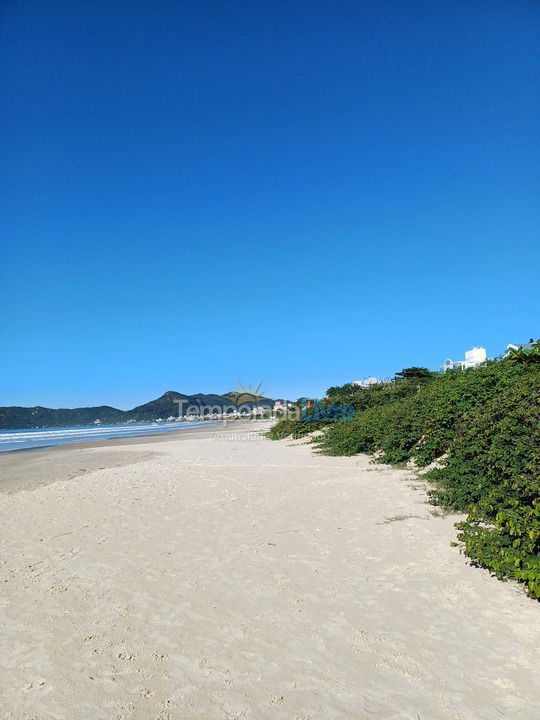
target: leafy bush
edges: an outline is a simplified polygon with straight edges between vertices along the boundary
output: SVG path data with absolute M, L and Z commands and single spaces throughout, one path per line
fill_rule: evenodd
M 523 365 L 507 361 L 487 363 L 483 366 L 464 371 L 449 371 L 420 386 L 411 381 L 399 382 L 396 388 L 389 388 L 386 404 L 381 406 L 373 405 L 367 410 L 358 414 L 346 429 L 341 422 L 330 426 L 320 444 L 323 451 L 329 454 L 352 454 L 377 450 L 382 451 L 379 461 L 396 464 L 413 459 L 421 466 L 427 465 L 448 451 L 463 420 L 468 414 L 482 408 L 493 395 L 515 386 L 521 379 L 531 374 L 538 378 L 537 364 Z
M 361 411 L 373 407 L 381 407 L 413 394 L 417 393 L 423 382 L 418 380 L 408 381 L 398 379 L 393 382 L 375 384 L 366 388 L 351 383 L 329 388 L 323 402 L 335 405 L 352 405 L 356 410 Z
M 316 401 L 316 405 L 329 410 L 328 417 L 324 419 L 318 419 L 321 414 L 317 407 L 313 409 L 304 409 L 302 417 L 311 416 L 311 420 L 300 419 L 296 421 L 288 417 L 278 421 L 266 435 L 270 438 L 276 440 L 287 437 L 298 438 L 306 436 L 316 430 L 326 429 L 335 422 L 341 425 L 349 425 L 351 421 L 340 421 L 339 416 L 334 410 L 339 407 L 352 406 L 357 412 L 373 407 L 381 407 L 393 403 L 397 400 L 418 392 L 418 382 L 397 381 L 393 383 L 378 384 L 364 388 L 352 383 L 329 388 L 324 399 Z M 364 452 L 368 450 L 356 450 L 349 453 L 337 453 L 341 454 L 353 454 L 357 452 Z M 297 403 L 298 413 L 302 408 L 299 400 Z
M 316 445 L 328 455 L 351 455 L 359 453 L 377 453 L 378 462 L 397 464 L 412 460 L 423 467 L 444 456 L 444 466 L 429 471 L 425 476 L 434 484 L 430 494 L 431 501 L 448 509 L 467 513 L 466 521 L 458 524 L 459 536 L 466 554 L 475 562 L 490 569 L 500 578 L 513 578 L 524 583 L 531 597 L 540 597 L 540 349 L 538 343 L 532 350 L 519 352 L 506 359 L 463 371 L 457 370 L 433 377 L 420 378 L 418 371 L 408 377 L 406 372 L 392 383 L 363 389 L 350 385 L 328 389 L 328 401 L 352 403 L 359 411 L 353 420 L 321 424 L 326 430 Z M 308 430 L 291 421 L 280 430 L 291 434 L 314 430 L 313 423 Z
M 448 455 L 444 468 L 430 471 L 426 476 L 436 485 L 430 494 L 434 503 L 457 510 L 469 512 L 466 521 L 458 524 L 459 538 L 464 544 L 466 554 L 475 562 L 490 569 L 500 578 L 510 577 L 525 582 L 532 597 L 540 597 L 540 380 L 538 375 L 528 374 L 514 387 L 494 395 L 477 413 L 468 415 L 462 423 Z
M 306 436 L 316 430 L 321 428 L 325 423 L 321 422 L 305 421 L 298 421 L 285 418 L 279 421 L 268 431 L 267 436 L 268 437 L 273 440 L 280 440 L 289 437 L 296 439 Z

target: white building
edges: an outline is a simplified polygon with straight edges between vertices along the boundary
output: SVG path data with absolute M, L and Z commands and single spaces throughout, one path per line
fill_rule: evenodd
M 368 377 L 363 380 L 357 380 L 353 381 L 353 384 L 358 385 L 364 388 L 377 384 L 379 382 L 377 377 Z
M 516 344 L 508 344 L 506 348 L 505 355 L 506 356 L 510 355 L 512 352 L 516 352 L 520 350 L 531 350 L 534 344 L 534 340 L 535 339 L 531 338 L 528 343 Z
M 441 367 L 441 370 L 446 371 L 450 369 L 461 369 L 463 370 L 468 368 L 477 366 L 483 363 L 488 359 L 486 349 L 481 346 L 474 346 L 473 348 L 465 352 L 465 360 L 454 361 L 447 358 Z

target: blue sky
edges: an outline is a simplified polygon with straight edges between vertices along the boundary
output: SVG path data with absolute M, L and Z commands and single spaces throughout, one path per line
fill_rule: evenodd
M 262 381 L 269 396 L 320 396 L 328 386 L 371 375 L 387 376 L 410 364 L 437 368 L 447 356 L 457 359 L 473 344 L 484 344 L 492 357 L 508 343 L 540 336 L 539 304 L 540 6 L 535 0 L 308 2 L 31 2 L 6 0 L 0 32 L 3 115 L 1 299 L 0 405 L 80 406 L 106 403 L 127 408 L 173 389 L 183 392 L 226 392 L 240 379 L 246 384 Z

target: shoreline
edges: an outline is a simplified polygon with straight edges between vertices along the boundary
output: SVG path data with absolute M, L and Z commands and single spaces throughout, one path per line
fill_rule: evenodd
M 247 421 L 229 421 L 227 427 L 219 422 L 209 422 L 203 427 L 181 428 L 164 433 L 158 433 L 132 437 L 122 437 L 83 442 L 76 442 L 40 447 L 19 449 L 0 452 L 0 494 L 4 492 L 15 492 L 19 489 L 31 490 L 51 482 L 62 481 L 76 477 L 82 472 L 90 472 L 110 466 L 119 467 L 149 457 L 154 453 L 149 451 L 136 453 L 135 448 L 139 445 L 152 445 L 183 440 L 185 436 L 214 436 L 222 427 L 222 432 L 233 423 L 242 422 L 247 425 Z M 272 424 L 265 421 L 251 420 L 259 430 L 260 422 L 265 422 L 265 428 Z M 43 469 L 52 463 L 51 472 Z
M 212 420 L 195 423 L 186 423 L 189 427 L 182 427 L 183 423 L 175 427 L 155 425 L 155 431 L 153 423 L 142 423 L 138 426 L 122 424 L 103 427 L 104 431 L 110 431 L 110 435 L 103 434 L 100 438 L 97 434 L 95 440 L 87 439 L 81 440 L 73 439 L 71 433 L 87 430 L 89 434 L 96 427 L 90 426 L 81 426 L 19 429 L 0 431 L 0 435 L 4 434 L 27 433 L 29 440 L 38 433 L 64 434 L 65 440 L 45 445 L 32 445 L 20 448 L 14 447 L 4 450 L 0 445 L 0 457 L 5 453 L 22 452 L 28 450 L 41 450 L 68 445 L 87 445 L 92 443 L 116 441 L 122 439 L 134 439 L 147 437 L 164 436 L 194 429 L 204 426 L 210 426 L 221 423 L 217 420 Z M 131 426 L 136 434 L 128 434 Z M 128 432 L 115 432 L 126 428 L 128 428 Z M 140 425 L 147 425 L 143 432 L 140 428 Z

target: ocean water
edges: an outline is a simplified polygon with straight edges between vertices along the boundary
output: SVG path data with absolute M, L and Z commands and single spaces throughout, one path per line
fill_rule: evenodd
M 86 426 L 7 430 L 0 431 L 0 452 L 23 450 L 61 445 L 71 443 L 134 437 L 162 434 L 174 431 L 185 430 L 205 425 L 214 425 L 210 422 L 197 422 L 193 423 L 183 422 L 147 422 L 121 425 L 110 425 Z

